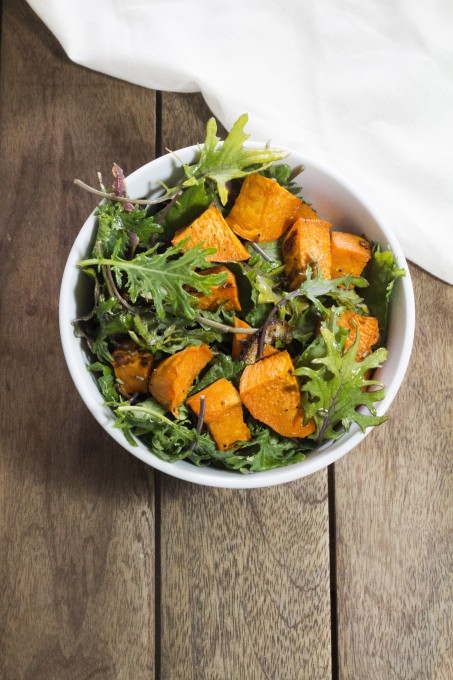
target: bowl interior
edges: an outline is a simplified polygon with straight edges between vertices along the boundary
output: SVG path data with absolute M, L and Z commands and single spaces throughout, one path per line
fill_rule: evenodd
M 83 401 L 101 426 L 125 449 L 151 466 L 173 476 L 188 481 L 215 487 L 244 488 L 262 487 L 287 482 L 310 474 L 337 460 L 359 443 L 370 430 L 365 433 L 354 427 L 338 441 L 324 445 L 300 462 L 287 467 L 247 475 L 213 468 L 199 468 L 185 461 L 167 463 L 161 460 L 140 443 L 135 447 L 129 444 L 120 430 L 114 428 L 115 417 L 105 405 L 94 378 L 86 369 L 91 360 L 86 350 L 85 343 L 74 335 L 72 321 L 91 309 L 90 284 L 87 277 L 77 267 L 77 262 L 87 256 L 91 250 L 96 221 L 92 213 L 83 226 L 73 245 L 66 264 L 61 286 L 59 316 L 62 346 L 71 376 Z M 385 247 L 390 246 L 400 267 L 406 268 L 406 277 L 398 279 L 395 284 L 390 314 L 388 341 L 389 358 L 376 377 L 386 385 L 386 397 L 376 406 L 378 415 L 383 415 L 388 409 L 400 386 L 407 368 L 412 347 L 415 317 L 413 291 L 407 263 L 394 234 L 366 199 L 332 170 L 299 153 L 292 151 L 289 157 L 283 161 L 295 168 L 303 166 L 305 171 L 295 179 L 303 187 L 302 194 L 305 200 L 313 204 L 320 216 L 333 224 L 335 229 L 364 234 Z M 177 176 L 180 164 L 174 156 L 186 163 L 194 161 L 198 147 L 192 146 L 154 160 L 136 171 L 127 178 L 128 193 L 132 196 L 157 195 L 160 189 L 156 182 L 163 179 L 168 185 Z M 263 147 L 258 143 L 247 143 L 248 146 Z

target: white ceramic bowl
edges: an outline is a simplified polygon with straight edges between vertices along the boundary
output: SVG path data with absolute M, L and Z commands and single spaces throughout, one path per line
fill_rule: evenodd
M 87 365 L 91 362 L 83 341 L 74 335 L 72 321 L 93 307 L 87 278 L 77 267 L 77 262 L 87 256 L 91 250 L 95 229 L 96 218 L 91 214 L 83 226 L 73 245 L 66 264 L 61 286 L 59 316 L 62 345 L 70 373 L 80 395 L 93 416 L 115 441 L 135 456 L 157 469 L 180 479 L 213 487 L 236 488 L 264 487 L 287 482 L 306 476 L 336 461 L 362 441 L 372 428 L 363 433 L 355 426 L 339 440 L 326 444 L 308 455 L 305 460 L 287 467 L 247 474 L 205 467 L 199 468 L 188 462 L 167 463 L 161 460 L 142 444 L 135 447 L 129 444 L 120 430 L 114 428 L 115 417 L 104 404 L 93 374 L 87 371 Z M 386 396 L 376 407 L 378 415 L 383 415 L 391 404 L 404 378 L 412 348 L 415 318 L 414 298 L 410 275 L 403 253 L 392 231 L 368 200 L 333 170 L 297 152 L 292 152 L 283 162 L 295 167 L 304 166 L 304 172 L 296 180 L 303 188 L 304 199 L 312 203 L 321 217 L 333 223 L 335 229 L 366 234 L 371 240 L 390 247 L 396 257 L 399 266 L 406 269 L 406 277 L 396 280 L 391 306 L 387 347 L 390 353 L 387 361 L 375 376 L 386 385 Z M 177 174 L 180 166 L 173 155 L 167 154 L 138 169 L 127 178 L 128 194 L 135 197 L 145 196 L 156 190 L 156 180 L 164 180 L 167 185 Z M 193 162 L 198 152 L 198 145 L 176 151 L 176 157 L 187 163 Z M 399 425 L 391 420 L 380 427 L 392 428 Z M 263 147 L 260 143 L 248 142 L 247 147 Z

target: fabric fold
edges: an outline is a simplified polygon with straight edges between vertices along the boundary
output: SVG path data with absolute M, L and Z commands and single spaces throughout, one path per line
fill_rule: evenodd
M 248 132 L 255 138 L 300 151 L 329 165 L 360 189 L 394 229 L 407 258 L 441 279 L 453 284 L 453 207 L 451 181 L 453 90 L 453 4 L 447 0 L 436 0 L 428 5 L 401 0 L 396 6 L 393 0 L 384 0 L 361 3 L 357 0 L 326 0 L 322 3 L 286 0 L 252 0 L 246 4 L 236 0 L 209 3 L 205 0 L 102 0 L 67 3 L 62 0 L 28 0 L 30 4 L 64 48 L 70 59 L 81 65 L 148 88 L 165 91 L 186 92 L 200 91 L 216 118 L 228 129 L 243 112 L 249 113 Z

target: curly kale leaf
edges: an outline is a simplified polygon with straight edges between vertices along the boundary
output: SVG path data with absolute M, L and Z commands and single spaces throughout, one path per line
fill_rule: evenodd
M 256 172 L 256 167 L 263 169 L 267 167 L 272 163 L 287 156 L 289 152 L 279 148 L 261 148 L 257 149 L 247 148 L 243 146 L 249 135 L 244 133 L 244 127 L 248 120 L 247 114 L 243 114 L 234 124 L 225 140 L 223 145 L 219 146 L 220 139 L 217 135 L 217 124 L 214 118 L 209 119 L 207 126 L 205 143 L 200 150 L 200 157 L 194 165 L 183 165 L 187 179 L 182 186 L 189 186 L 194 183 L 200 178 L 209 178 L 216 184 L 219 197 L 222 205 L 226 205 L 228 198 L 227 183 L 234 179 L 244 177 L 252 172 Z
M 344 334 L 338 336 L 323 323 L 321 329 L 324 348 L 320 347 L 318 342 L 317 355 L 313 357 L 309 366 L 301 366 L 294 372 L 305 379 L 302 386 L 302 401 L 306 419 L 315 418 L 316 430 L 312 437 L 319 443 L 326 439 L 336 439 L 349 430 L 352 424 L 356 423 L 364 432 L 367 427 L 378 425 L 386 420 L 386 416 L 377 416 L 374 404 L 385 397 L 385 390 L 381 383 L 366 377 L 369 372 L 381 366 L 387 357 L 387 351 L 382 347 L 359 362 L 356 361 L 359 339 L 358 328 L 354 344 L 344 354 Z M 369 413 L 364 413 L 359 407 L 365 407 Z M 379 387 L 370 391 L 368 387 Z
M 260 255 L 255 254 L 246 265 L 243 265 L 243 271 L 251 286 L 251 295 L 254 305 L 260 305 L 270 303 L 277 303 L 281 299 L 282 294 L 279 288 L 281 286 L 284 269 L 280 262 L 268 262 L 262 259 Z
M 326 280 L 319 266 L 315 273 L 310 265 L 306 271 L 306 280 L 300 284 L 297 290 L 289 294 L 288 297 L 295 297 L 301 295 L 308 299 L 322 316 L 327 317 L 329 314 L 328 310 L 322 302 L 325 297 L 329 298 L 339 305 L 354 311 L 363 312 L 363 301 L 354 288 L 365 288 L 369 285 L 366 279 L 362 277 L 354 277 L 349 275 Z
M 104 403 L 112 408 L 116 408 L 124 402 L 116 388 L 116 381 L 112 367 L 100 362 L 95 362 L 88 367 L 89 372 L 98 373 L 97 379 L 102 395 L 104 399 Z
M 115 249 L 118 255 L 124 257 L 130 248 L 130 233 L 135 234 L 142 245 L 148 245 L 152 234 L 158 234 L 162 232 L 162 227 L 156 222 L 154 217 L 148 215 L 147 211 L 136 206 L 129 212 L 125 210 L 123 204 L 115 201 L 107 201 L 98 206 L 95 213 L 98 218 L 98 226 L 96 243 L 101 242 L 104 256 L 109 257 Z
M 182 252 L 185 241 L 175 246 L 168 247 L 164 253 L 157 253 L 155 247 L 137 255 L 132 260 L 125 260 L 114 251 L 110 257 L 95 257 L 79 262 L 79 267 L 106 266 L 110 267 L 119 287 L 125 287 L 133 304 L 139 297 L 153 302 L 158 316 L 163 320 L 166 316 L 166 307 L 176 316 L 181 315 L 192 320 L 196 314 L 195 304 L 197 299 L 186 290 L 191 289 L 204 294 L 209 294 L 211 287 L 223 284 L 227 277 L 225 273 L 202 275 L 193 270 L 209 268 L 210 264 L 206 261 L 206 256 L 213 253 L 216 249 L 204 249 L 200 246 L 189 248 L 186 252 Z
M 136 405 L 120 405 L 115 411 L 117 418 L 115 426 L 121 429 L 130 443 L 137 445 L 136 436 L 144 440 L 148 445 L 154 454 L 163 460 L 169 462 L 190 458 L 195 444 L 203 456 L 210 455 L 215 449 L 215 445 L 209 435 L 198 434 L 195 428 L 187 427 L 185 421 L 171 420 L 163 407 L 151 397 Z

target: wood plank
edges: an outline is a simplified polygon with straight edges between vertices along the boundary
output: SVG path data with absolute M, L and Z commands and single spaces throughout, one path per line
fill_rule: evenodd
M 325 680 L 331 673 L 330 623 L 329 538 L 327 484 L 327 472 L 323 471 L 306 479 L 276 488 L 246 491 L 220 490 L 190 485 L 159 474 L 161 502 L 161 676 L 173 680 L 191 680 L 308 678 Z M 203 140 L 209 112 L 199 96 L 168 94 L 163 96 L 163 146 L 174 149 Z
M 84 680 L 88 678 L 150 680 L 154 675 L 154 504 L 153 473 L 114 443 L 99 427 L 83 405 L 72 384 L 60 348 L 57 309 L 61 274 L 71 243 L 96 200 L 72 186 L 76 175 L 93 183 L 99 169 L 107 179 L 114 159 L 129 172 L 154 155 L 154 93 L 88 71 L 69 62 L 52 36 L 23 1 L 5 0 L 3 23 L 0 152 L 0 184 L 2 188 L 0 288 L 1 292 L 0 479 L 1 552 L 0 570 L 0 677 L 7 679 Z
M 418 315 L 414 350 L 409 371 L 402 388 L 389 413 L 390 421 L 374 431 L 357 450 L 336 464 L 337 570 L 340 678 L 366 678 L 446 680 L 453 677 L 453 470 L 452 386 L 453 366 L 452 338 L 453 332 L 453 289 L 414 266 L 410 268 L 413 275 Z

